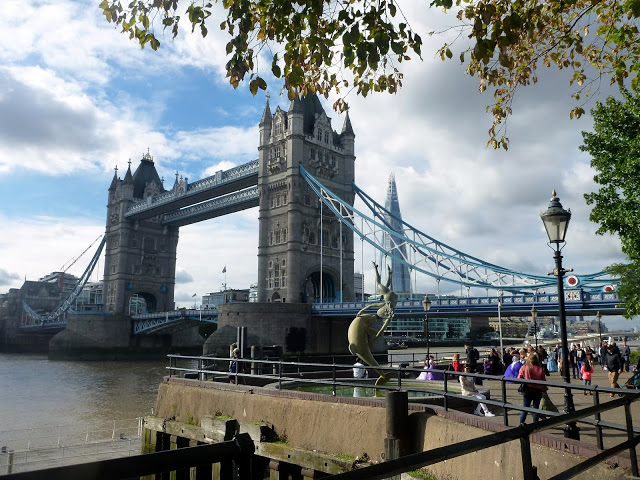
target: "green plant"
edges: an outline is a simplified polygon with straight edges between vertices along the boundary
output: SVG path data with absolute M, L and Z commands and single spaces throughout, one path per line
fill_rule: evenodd
M 353 461 L 355 460 L 355 457 L 345 454 L 338 454 L 337 453 L 336 458 L 344 460 Z
M 196 417 L 189 414 L 187 414 L 186 417 L 186 423 L 189 425 L 200 426 L 200 421 L 196 419 Z
M 411 471 L 407 472 L 408 475 L 412 477 L 424 480 L 438 480 L 434 476 L 427 472 L 421 469 Z
M 630 355 L 629 360 L 630 366 L 636 365 L 637 363 L 640 358 L 640 351 L 632 351 Z
M 273 443 L 288 445 L 288 436 L 285 434 L 280 434 L 276 433 L 276 438 L 274 442 Z

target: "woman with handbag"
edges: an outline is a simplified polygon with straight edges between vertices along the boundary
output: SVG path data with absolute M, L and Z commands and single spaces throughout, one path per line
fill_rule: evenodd
M 518 378 L 546 381 L 546 378 L 537 355 L 529 355 L 525 365 L 520 369 Z M 543 385 L 521 383 L 523 398 L 523 406 L 538 409 L 541 401 L 543 390 L 547 388 Z M 528 412 L 522 410 L 520 417 L 520 424 L 525 422 Z M 532 413 L 534 423 L 538 421 L 538 413 Z

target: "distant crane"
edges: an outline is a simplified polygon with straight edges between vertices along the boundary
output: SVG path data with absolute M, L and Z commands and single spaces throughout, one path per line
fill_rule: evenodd
M 63 265 L 60 270 L 61 273 L 60 278 L 60 292 L 62 292 L 64 284 L 64 275 L 83 255 L 92 248 L 92 246 L 104 235 L 100 234 L 78 257 L 73 258 L 69 261 L 64 264 Z

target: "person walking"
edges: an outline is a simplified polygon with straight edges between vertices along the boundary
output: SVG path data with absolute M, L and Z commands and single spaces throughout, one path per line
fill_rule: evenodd
M 581 367 L 581 377 L 585 386 L 590 386 L 591 384 L 592 376 L 593 372 L 593 368 L 588 358 L 586 358 Z M 587 395 L 587 390 L 583 390 L 584 395 Z M 592 391 L 588 391 L 588 395 L 592 395 Z
M 471 369 L 471 373 L 476 373 L 476 365 L 480 357 L 478 350 L 472 346 L 468 342 L 465 346 L 466 359 L 465 365 L 469 365 Z
M 601 346 L 600 347 L 599 356 L 600 354 L 600 364 L 602 369 L 604 370 L 606 363 L 605 358 L 606 360 L 607 350 L 607 341 L 603 341 Z
M 501 359 L 495 348 L 491 348 L 490 352 L 488 356 L 488 359 L 491 365 L 491 369 L 490 374 L 493 375 L 500 375 L 504 372 L 501 365 Z
M 460 355 L 459 353 L 455 353 L 453 357 L 452 363 L 452 367 L 455 372 L 462 372 L 463 370 L 460 360 Z
M 569 353 L 570 374 L 571 372 L 572 374 L 574 379 L 578 379 L 577 357 L 577 346 L 574 344 L 572 348 Z
M 621 349 L 621 353 L 624 364 L 624 371 L 629 372 L 630 370 L 629 360 L 631 352 L 630 348 L 627 344 L 626 339 L 623 343 L 623 348 Z
M 477 362 L 479 361 L 480 357 L 478 350 L 468 343 L 465 344 L 466 360 L 465 365 L 469 365 L 471 369 L 471 373 L 477 373 Z M 482 385 L 482 378 L 474 378 L 474 383 L 477 385 Z
M 609 380 L 612 388 L 621 388 L 617 382 L 619 375 L 623 370 L 623 363 L 622 359 L 613 343 L 607 346 L 607 352 L 605 358 L 605 365 L 608 371 Z M 614 397 L 614 393 L 610 393 L 610 397 Z
M 545 375 L 540 363 L 538 355 L 530 355 L 527 359 L 526 363 L 520 370 L 518 378 L 525 379 L 546 381 Z M 528 407 L 539 408 L 543 390 L 547 387 L 537 384 L 525 384 L 523 386 L 523 406 Z M 525 422 L 528 412 L 522 410 L 520 417 L 520 423 L 523 424 Z M 532 413 L 534 423 L 538 421 L 538 413 Z
M 576 365 L 578 373 L 578 378 L 582 379 L 581 375 L 581 371 L 586 355 L 585 356 L 585 351 L 582 349 L 580 344 L 576 345 L 575 356 Z

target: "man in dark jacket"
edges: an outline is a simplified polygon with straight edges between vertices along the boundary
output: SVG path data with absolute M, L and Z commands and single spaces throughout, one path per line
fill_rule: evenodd
M 603 341 L 599 351 L 601 368 L 604 369 L 605 364 L 606 366 L 605 360 L 607 352 L 607 341 Z
M 628 372 L 630 371 L 629 358 L 630 358 L 631 350 L 629 346 L 627 344 L 626 339 L 623 343 L 623 346 L 621 351 L 621 355 L 623 359 L 624 363 L 624 369 L 627 373 Z
M 574 380 L 578 378 L 577 361 L 576 355 L 577 349 L 576 345 L 574 344 L 569 352 L 569 361 L 571 368 L 570 367 L 570 372 L 572 372 Z
M 466 345 L 465 343 L 466 360 L 465 364 L 470 366 L 471 370 L 469 371 L 472 373 L 476 373 L 476 365 L 480 357 L 478 350 L 476 349 L 468 343 Z M 474 378 L 474 382 L 478 385 L 482 385 L 482 378 Z
M 607 346 L 607 353 L 605 357 L 605 363 L 607 367 L 608 371 L 609 380 L 612 388 L 621 388 L 617 382 L 619 375 L 623 370 L 623 362 L 619 352 L 613 343 Z M 610 397 L 612 397 L 615 395 L 611 392 Z

